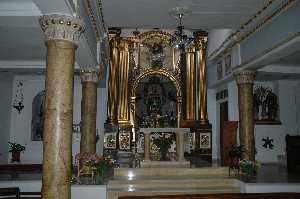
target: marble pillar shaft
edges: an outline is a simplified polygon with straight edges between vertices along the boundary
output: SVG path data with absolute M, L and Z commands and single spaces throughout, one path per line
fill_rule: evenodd
M 119 37 L 115 37 L 111 39 L 110 44 L 111 49 L 110 50 L 110 59 L 109 72 L 108 89 L 108 93 L 107 112 L 107 122 L 110 123 L 115 123 L 117 120 L 117 114 L 118 94 L 118 73 L 117 75 L 119 60 L 119 51 L 118 47 L 119 43 Z
M 97 86 L 96 82 L 90 81 L 86 81 L 82 83 L 82 93 L 81 114 L 81 132 L 80 149 L 80 153 L 88 152 L 91 153 L 96 153 L 96 126 L 97 104 Z
M 46 38 L 47 53 L 46 64 L 46 83 L 45 116 L 43 134 L 43 165 L 42 188 L 42 199 L 67 199 L 71 198 L 70 179 L 71 181 L 72 134 L 73 112 L 73 88 L 74 66 L 74 61 L 76 45 L 84 28 L 83 22 L 78 18 L 60 15 L 48 15 L 40 17 L 40 24 Z
M 176 133 L 176 147 L 177 157 L 177 161 L 185 161 L 184 156 L 184 133 Z
M 128 77 L 129 73 L 129 41 L 123 39 L 123 40 L 120 41 L 119 49 L 120 53 L 119 57 L 118 78 L 118 91 L 119 95 L 118 100 L 118 110 L 117 115 L 118 123 L 129 123 L 128 102 L 128 87 L 129 81 Z
M 144 133 L 144 160 L 150 160 L 150 133 Z
M 255 73 L 251 71 L 241 71 L 243 72 L 235 73 L 234 75 L 237 81 L 238 87 L 238 92 L 239 114 L 239 133 L 240 143 L 244 148 L 244 158 L 247 159 L 251 160 L 255 160 L 255 150 L 254 131 L 254 127 L 253 104 L 253 82 L 255 77 Z
M 47 42 L 47 56 L 46 79 L 46 85 L 45 118 L 43 136 L 43 173 L 42 198 L 45 199 L 70 198 L 71 163 L 72 128 L 73 114 L 73 83 L 75 46 L 72 42 L 66 41 L 51 40 Z
M 185 61 L 184 79 L 185 85 L 185 98 L 183 98 L 184 102 L 184 119 L 186 120 L 195 121 L 196 117 L 196 111 L 195 113 L 196 107 L 196 98 L 195 77 L 196 72 L 195 61 L 195 49 L 193 48 L 189 48 L 191 49 L 187 49 Z

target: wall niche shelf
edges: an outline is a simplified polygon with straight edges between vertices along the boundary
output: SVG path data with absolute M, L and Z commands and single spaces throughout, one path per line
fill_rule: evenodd
M 277 121 L 263 120 L 255 120 L 255 125 L 282 125 L 281 121 Z

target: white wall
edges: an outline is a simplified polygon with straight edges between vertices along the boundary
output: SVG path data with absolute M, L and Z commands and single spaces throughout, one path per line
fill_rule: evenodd
M 42 141 L 31 141 L 31 128 L 32 106 L 32 101 L 36 94 L 44 89 L 44 76 L 28 76 L 30 75 L 22 76 L 19 75 L 14 77 L 13 86 L 13 96 L 15 95 L 16 89 L 16 82 L 22 79 L 23 83 L 24 105 L 25 106 L 20 115 L 15 109 L 11 108 L 12 113 L 11 116 L 10 140 L 21 144 L 26 146 L 25 152 L 21 154 L 21 163 L 42 163 Z M 104 129 L 103 125 L 106 118 L 106 88 L 98 88 L 98 102 L 97 121 L 97 125 L 98 131 L 100 138 L 97 144 L 97 152 L 101 153 L 103 146 L 103 135 Z M 73 123 L 78 124 L 81 119 L 81 96 L 82 91 L 80 78 L 76 76 L 74 79 L 74 93 L 73 116 Z M 80 135 L 78 138 L 73 134 L 72 153 L 74 157 L 79 151 L 80 147 Z
M 212 52 L 219 47 L 226 38 L 232 33 L 232 29 L 216 29 L 209 31 L 208 36 L 209 40 L 208 41 L 208 45 L 207 49 L 208 51 L 208 55 L 212 54 L 210 53 Z
M 1 110 L 0 119 L 0 137 L 1 135 L 0 144 L 0 164 L 6 164 L 8 159 L 9 152 L 8 151 L 8 146 L 9 136 L 10 126 L 11 116 L 10 118 L 11 113 L 12 99 L 12 94 L 13 78 L 12 74 L 6 73 L 2 73 L 0 76 L 0 112 Z
M 282 81 L 264 82 L 259 82 L 264 85 L 270 86 L 273 90 L 279 97 L 280 120 L 282 123 L 282 125 L 255 125 L 255 140 L 257 153 L 256 158 L 259 162 L 264 163 L 271 163 L 278 162 L 278 156 L 285 156 L 285 138 L 286 134 L 295 135 L 300 135 L 300 81 L 296 81 L 280 80 Z M 234 80 L 227 84 L 228 92 L 228 112 L 229 120 L 234 121 L 239 121 L 238 106 L 238 97 L 237 86 Z M 216 102 L 216 111 L 215 119 L 210 120 L 213 125 L 213 129 L 217 129 L 215 130 L 218 137 L 220 133 L 219 124 L 219 119 L 220 115 L 219 110 L 219 103 L 221 102 Z M 267 137 L 274 140 L 274 148 L 272 149 L 262 147 L 263 144 L 262 139 Z
M 256 125 L 255 127 L 256 147 L 258 152 L 256 156 L 257 160 L 264 162 L 278 162 L 278 155 L 285 155 L 286 151 L 285 138 L 286 134 L 295 135 L 300 135 L 300 127 L 299 123 L 300 113 L 300 98 L 299 94 L 300 88 L 300 81 L 278 81 L 279 104 L 280 114 L 280 120 L 282 123 L 282 125 Z M 268 137 L 274 140 L 274 148 L 273 150 L 262 147 L 263 142 L 261 141 L 263 137 Z

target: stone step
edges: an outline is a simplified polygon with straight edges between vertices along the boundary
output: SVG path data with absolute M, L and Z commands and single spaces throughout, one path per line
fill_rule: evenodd
M 178 176 L 176 177 L 184 176 L 188 177 L 193 176 L 191 177 L 196 177 L 196 176 L 205 178 L 208 177 L 212 176 L 219 177 L 228 177 L 228 171 L 229 171 L 228 167 L 205 167 L 201 168 L 115 168 L 114 171 L 114 175 L 116 178 L 121 177 L 135 178 L 136 177 L 149 177 L 153 176 L 157 177 L 162 176 L 166 177 L 173 176 Z
M 172 179 L 148 179 L 126 180 L 112 180 L 108 182 L 107 189 L 110 190 L 129 190 L 130 188 L 137 189 L 148 189 L 152 190 L 167 189 L 177 190 L 178 189 L 202 189 L 207 188 L 205 189 L 216 188 L 232 188 L 237 186 L 237 183 L 235 179 L 224 178 L 220 179 L 197 179 L 185 178 L 179 179 L 177 178 L 176 180 Z
M 207 189 L 207 188 L 187 189 L 179 189 L 175 190 L 169 189 L 160 189 L 152 190 L 146 189 L 148 190 L 130 188 L 129 190 L 125 191 L 110 191 L 110 189 L 107 193 L 107 198 L 110 199 L 116 199 L 121 196 L 148 196 L 167 195 L 190 194 L 209 194 L 228 193 L 240 193 L 240 188 L 236 187 L 229 188 L 227 187 L 218 187 L 214 188 Z

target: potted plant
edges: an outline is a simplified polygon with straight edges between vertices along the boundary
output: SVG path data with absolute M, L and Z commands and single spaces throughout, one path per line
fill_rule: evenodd
M 9 152 L 11 152 L 12 153 L 11 162 L 20 162 L 20 152 L 25 151 L 25 146 L 23 146 L 23 145 L 11 142 L 7 142 L 9 143 Z
M 228 156 L 230 160 L 230 167 L 237 168 L 239 167 L 239 162 L 242 158 L 244 150 L 242 145 L 236 146 L 237 145 L 232 145 L 228 151 Z

